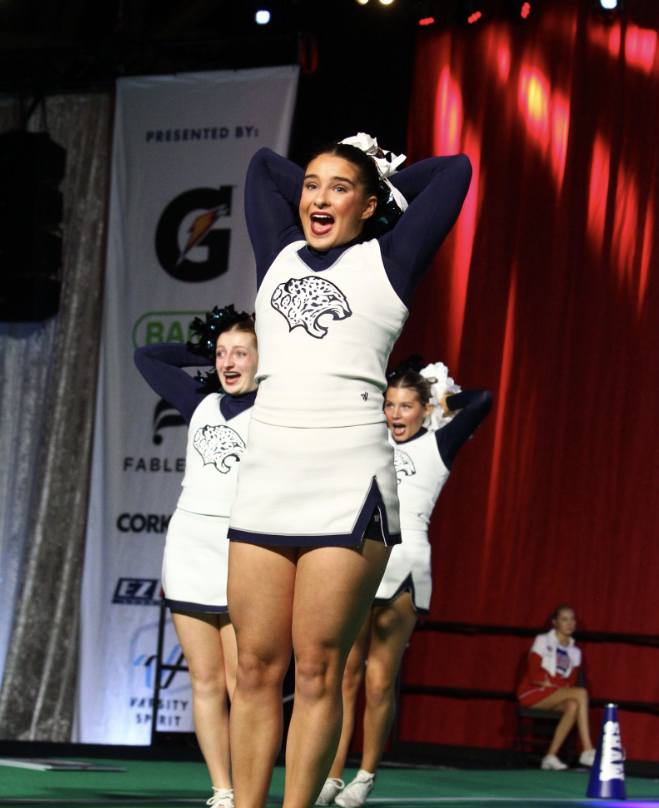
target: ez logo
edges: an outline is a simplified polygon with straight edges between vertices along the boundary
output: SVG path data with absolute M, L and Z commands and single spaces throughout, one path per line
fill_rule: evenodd
M 158 605 L 160 601 L 156 597 L 156 591 L 158 583 L 158 579 L 147 579 L 119 578 L 112 601 L 115 604 L 140 605 Z

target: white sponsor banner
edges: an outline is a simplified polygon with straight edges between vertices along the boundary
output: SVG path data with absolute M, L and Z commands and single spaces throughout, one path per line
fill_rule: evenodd
M 264 145 L 286 155 L 296 94 L 298 68 L 288 67 L 123 79 L 117 85 L 103 328 L 90 505 L 82 599 L 82 621 L 76 740 L 92 743 L 149 744 L 162 555 L 167 525 L 178 499 L 185 462 L 186 429 L 180 417 L 148 387 L 134 367 L 132 355 L 136 346 L 169 341 L 186 342 L 191 319 L 218 304 L 253 311 L 256 275 L 243 214 L 244 177 L 251 155 Z M 191 691 L 188 674 L 164 675 L 158 726 L 164 730 L 192 731 Z M 171 624 L 167 631 L 164 657 L 171 662 L 181 654 Z

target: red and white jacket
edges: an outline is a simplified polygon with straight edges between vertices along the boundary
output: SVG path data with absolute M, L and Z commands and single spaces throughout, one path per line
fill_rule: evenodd
M 528 668 L 517 690 L 517 696 L 523 706 L 529 706 L 543 699 L 558 688 L 571 687 L 575 686 L 582 657 L 581 651 L 576 647 L 574 639 L 570 638 L 567 646 L 561 646 L 553 628 L 549 633 L 537 635 L 529 654 L 529 661 Z M 559 646 L 567 654 L 568 668 L 564 671 L 557 671 L 557 655 Z

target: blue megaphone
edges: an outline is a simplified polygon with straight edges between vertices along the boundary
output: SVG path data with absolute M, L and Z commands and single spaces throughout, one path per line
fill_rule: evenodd
M 621 743 L 620 728 L 618 718 L 618 708 L 616 704 L 607 704 L 605 708 L 596 755 L 590 776 L 586 798 L 626 800 L 624 769 L 624 750 Z

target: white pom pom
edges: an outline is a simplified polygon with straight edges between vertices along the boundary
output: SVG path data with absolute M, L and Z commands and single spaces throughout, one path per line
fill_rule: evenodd
M 424 426 L 431 431 L 436 431 L 450 422 L 454 416 L 454 413 L 446 416 L 439 402 L 445 393 L 455 394 L 462 390 L 448 374 L 448 367 L 441 362 L 428 365 L 418 372 L 431 382 L 431 398 L 430 402 L 433 406 L 433 410 L 424 422 Z

